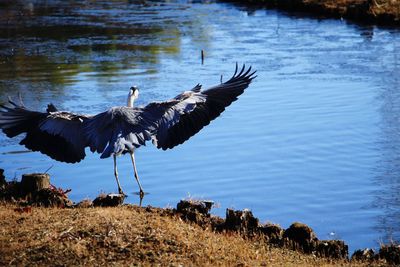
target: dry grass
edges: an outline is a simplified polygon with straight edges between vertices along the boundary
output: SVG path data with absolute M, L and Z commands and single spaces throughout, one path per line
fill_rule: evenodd
M 386 15 L 390 15 L 394 17 L 396 20 L 400 20 L 400 0 L 373 0 L 372 2 L 371 11 L 374 16 Z
M 332 11 L 340 14 L 345 15 L 349 8 L 358 6 L 362 9 L 366 5 L 370 6 L 369 7 L 364 15 L 367 16 L 371 15 L 376 18 L 377 17 L 384 17 L 391 18 L 394 20 L 400 20 L 400 0 L 373 0 L 370 2 L 367 0 L 302 0 L 305 4 L 312 5 L 320 5 L 323 9 Z M 364 11 L 361 9 L 359 15 L 361 16 Z
M 342 17 L 369 23 L 375 23 L 395 25 L 399 25 L 400 21 L 400 0 L 292 0 L 288 1 L 264 0 L 229 0 L 232 1 L 237 1 L 245 3 L 249 3 L 262 4 L 270 7 L 293 11 L 304 11 L 319 16 Z
M 341 261 L 332 262 L 291 251 L 269 247 L 261 240 L 247 240 L 235 234 L 217 234 L 193 224 L 186 223 L 164 210 L 152 208 L 141 208 L 130 206 L 126 206 L 114 208 L 98 208 L 76 209 L 33 208 L 24 212 L 20 210 L 16 211 L 14 206 L 3 204 L 0 208 L 0 266 L 11 265 L 39 266 L 48 265 L 84 265 L 88 266 L 101 265 L 128 265 L 132 264 L 149 265 L 174 265 L 207 266 L 214 265 L 233 266 L 237 265 L 244 266 L 341 266 L 350 266 L 347 262 Z

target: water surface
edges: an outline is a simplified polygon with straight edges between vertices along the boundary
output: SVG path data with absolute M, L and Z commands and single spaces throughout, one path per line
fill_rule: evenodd
M 291 15 L 269 10 L 249 10 L 219 3 L 124 1 L 68 2 L 64 1 L 3 1 L 0 10 L 0 102 L 21 92 L 26 106 L 42 110 L 50 102 L 65 110 L 94 114 L 116 105 L 124 105 L 129 87 L 136 83 L 140 89 L 139 104 L 170 98 L 198 83 L 206 87 L 219 83 L 221 74 L 225 81 L 233 73 L 235 62 L 250 64 L 258 71 L 258 77 L 246 92 L 214 122 L 184 144 L 169 151 L 160 151 L 151 145 L 139 149 L 136 156 L 143 187 L 147 192 L 143 204 L 163 207 L 175 205 L 181 198 L 190 197 L 212 199 L 220 206 L 212 211 L 222 217 L 227 207 L 238 209 L 249 208 L 263 222 L 270 221 L 288 227 L 294 220 L 309 224 L 321 239 L 339 238 L 345 240 L 352 250 L 362 247 L 378 247 L 380 241 L 400 240 L 400 128 L 399 124 L 400 98 L 400 30 L 383 29 L 372 26 L 358 26 L 339 20 L 319 20 Z M 11 140 L 0 134 L 0 167 L 5 169 L 8 179 L 18 178 L 24 173 L 50 171 L 54 185 L 73 189 L 69 195 L 75 202 L 87 197 L 93 198 L 101 192 L 117 192 L 111 159 L 100 160 L 98 155 L 89 153 L 83 162 L 74 165 L 56 162 L 39 153 L 33 153 L 18 145 L 19 138 Z M 137 189 L 129 157 L 120 157 L 118 161 L 122 186 L 129 195 L 128 202 L 137 203 Z M 205 63 L 201 65 L 200 50 L 205 50 Z

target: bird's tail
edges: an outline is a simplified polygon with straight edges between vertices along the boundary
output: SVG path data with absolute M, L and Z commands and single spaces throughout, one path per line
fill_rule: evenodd
M 22 133 L 29 131 L 34 123 L 44 114 L 42 113 L 28 110 L 24 107 L 22 103 L 19 105 L 14 102 L 9 98 L 10 107 L 4 105 L 0 105 L 0 127 L 7 136 L 11 138 L 16 136 Z

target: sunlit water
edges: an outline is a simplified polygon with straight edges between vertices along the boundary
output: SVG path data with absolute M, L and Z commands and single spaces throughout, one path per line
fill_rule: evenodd
M 352 250 L 363 247 L 377 247 L 380 241 L 400 240 L 400 72 L 400 30 L 353 25 L 339 20 L 319 20 L 267 10 L 250 11 L 227 4 L 173 2 L 169 3 L 124 1 L 84 2 L 72 5 L 69 1 L 21 1 L 21 5 L 11 2 L 0 7 L 0 100 L 5 102 L 8 95 L 15 96 L 21 91 L 25 103 L 29 108 L 42 110 L 49 101 L 66 110 L 94 114 L 114 105 L 124 105 L 129 87 L 136 83 L 140 89 L 140 104 L 170 98 L 200 82 L 206 88 L 228 78 L 233 73 L 235 62 L 246 63 L 258 70 L 258 77 L 246 92 L 216 120 L 184 144 L 166 152 L 158 150 L 150 144 L 137 150 L 137 162 L 144 189 L 149 192 L 142 205 L 173 206 L 184 197 L 212 199 L 219 205 L 212 213 L 223 216 L 227 207 L 238 209 L 249 208 L 264 222 L 270 221 L 288 227 L 294 220 L 309 224 L 321 239 L 344 239 Z M 39 153 L 19 153 L 27 150 L 1 133 L 0 164 L 9 179 L 18 178 L 24 173 L 49 171 L 56 186 L 73 189 L 69 195 L 74 201 L 95 197 L 101 192 L 117 192 L 111 159 L 100 160 L 98 155 L 89 153 L 83 162 L 74 165 L 56 162 Z M 137 190 L 129 157 L 122 157 L 118 159 L 122 186 L 129 195 L 128 202 L 138 203 Z M 205 62 L 201 65 L 200 50 L 205 50 Z

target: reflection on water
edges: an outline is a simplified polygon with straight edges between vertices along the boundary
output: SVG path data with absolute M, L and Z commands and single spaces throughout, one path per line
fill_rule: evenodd
M 382 29 L 372 26 L 349 25 L 339 20 L 319 20 L 285 15 L 274 11 L 239 9 L 230 5 L 206 3 L 139 1 L 117 1 L 72 2 L 61 1 L 2 1 L 0 11 L 0 103 L 21 91 L 27 106 L 42 110 L 49 101 L 64 109 L 85 113 L 97 113 L 111 106 L 124 104 L 128 88 L 134 84 L 140 87 L 140 104 L 172 97 L 200 82 L 206 87 L 218 83 L 221 75 L 226 79 L 232 73 L 235 62 L 252 64 L 258 71 L 258 77 L 246 93 L 217 120 L 183 145 L 164 153 L 150 145 L 137 151 L 138 166 L 144 188 L 147 192 L 143 205 L 172 206 L 185 196 L 211 198 L 223 207 L 213 212 L 223 216 L 225 207 L 250 208 L 262 221 L 269 220 L 286 227 L 295 220 L 303 221 L 313 227 L 321 238 L 344 238 L 352 248 L 378 246 L 378 241 L 400 240 L 400 167 L 399 117 L 400 106 L 399 83 L 400 32 L 395 29 Z M 73 165 L 56 162 L 38 153 L 26 153 L 16 140 L 7 139 L 1 134 L 0 163 L 9 178 L 18 177 L 23 173 L 49 170 L 56 185 L 72 189 L 70 195 L 74 200 L 116 190 L 111 159 L 101 160 L 90 152 L 83 162 Z M 125 191 L 131 192 L 129 202 L 137 202 L 133 192 L 136 188 L 129 159 L 122 156 L 119 160 L 121 182 Z M 201 65 L 200 50 L 205 50 L 205 63 Z
M 159 53 L 175 54 L 179 53 L 181 31 L 179 31 L 173 21 L 163 20 L 162 24 L 156 19 L 160 11 L 168 13 L 168 8 L 163 8 L 164 4 L 152 3 L 114 1 L 94 4 L 76 3 L 72 4 L 65 1 L 52 1 L 48 2 L 34 1 L 30 2 L 22 1 L 18 3 L 10 2 L 3 3 L 4 7 L 0 11 L 0 53 L 1 57 L 0 66 L 0 73 L 4 84 L 0 88 L 1 95 L 6 87 L 7 93 L 12 88 L 19 90 L 25 90 L 33 84 L 40 83 L 51 90 L 55 86 L 68 84 L 76 82 L 76 76 L 80 73 L 95 73 L 99 77 L 113 77 L 119 75 L 121 70 L 127 70 L 134 69 L 139 61 L 141 66 L 146 62 L 151 66 L 157 65 Z M 196 20 L 182 21 L 188 24 L 195 23 Z M 156 70 L 149 68 L 146 73 L 155 73 Z M 147 12 L 137 12 L 142 6 Z M 182 5 L 182 9 L 188 8 Z

